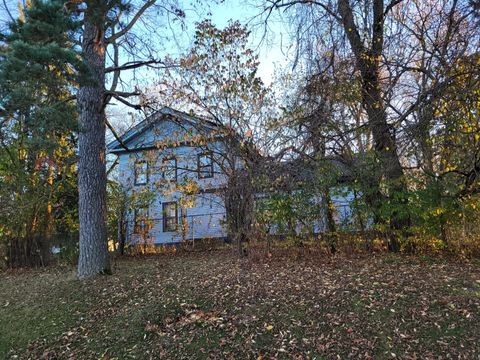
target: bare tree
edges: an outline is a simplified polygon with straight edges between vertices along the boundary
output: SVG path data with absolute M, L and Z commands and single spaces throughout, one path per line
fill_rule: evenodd
M 408 157 L 409 149 L 418 144 L 424 160 L 432 157 L 427 146 L 435 111 L 435 99 L 439 99 L 451 89 L 450 84 L 460 74 L 449 71 L 451 65 L 472 51 L 477 43 L 478 32 L 472 26 L 472 9 L 466 1 L 453 1 L 445 0 L 422 2 L 403 0 L 393 0 L 387 3 L 381 0 L 355 2 L 347 0 L 329 1 L 293 1 L 273 0 L 266 3 L 266 22 L 276 9 L 283 10 L 294 26 L 294 35 L 297 46 L 296 63 L 304 62 L 313 74 L 319 62 L 333 52 L 339 58 L 351 63 L 350 81 L 354 88 L 359 83 L 359 98 L 352 101 L 361 104 L 357 128 L 366 127 L 373 140 L 374 164 L 380 171 L 372 171 L 368 184 L 371 208 L 378 210 L 389 204 L 391 210 L 388 221 L 391 230 L 389 248 L 394 251 L 399 251 L 399 243 L 395 234 L 407 235 L 410 222 L 407 206 L 407 186 L 406 169 L 412 169 L 412 158 Z

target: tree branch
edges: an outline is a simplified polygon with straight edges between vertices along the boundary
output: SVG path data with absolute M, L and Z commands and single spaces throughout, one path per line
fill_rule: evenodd
M 114 91 L 106 91 L 106 95 L 108 96 L 112 96 L 116 98 L 119 97 L 123 97 L 140 96 L 141 94 L 141 92 L 137 90 L 137 91 L 130 92 Z
M 155 4 L 156 0 L 149 0 L 139 9 L 133 18 L 127 25 L 127 26 L 117 33 L 116 34 L 112 34 L 109 38 L 105 39 L 105 44 L 110 44 L 130 31 L 131 29 L 140 18 L 146 10 Z
M 115 42 L 111 45 L 113 45 L 113 51 L 114 49 L 113 56 L 113 61 L 114 65 L 113 68 L 118 67 L 119 59 L 119 45 Z M 110 88 L 110 91 L 115 91 L 119 81 L 120 75 L 120 70 L 111 70 L 114 71 L 112 82 L 112 84 Z M 115 30 L 114 26 L 112 26 L 112 34 L 114 34 Z M 107 71 L 104 72 L 107 73 Z
M 355 55 L 357 62 L 361 62 L 361 67 L 362 69 L 365 61 L 363 57 L 366 52 L 365 46 L 362 41 L 355 22 L 352 9 L 349 4 L 347 0 L 340 0 L 338 5 L 341 16 L 341 21 L 352 48 L 352 50 Z
M 108 176 L 114 168 L 118 165 L 119 161 L 119 158 L 118 155 L 114 162 L 107 171 L 106 175 L 107 173 L 107 177 Z
M 386 16 L 396 5 L 400 4 L 403 0 L 392 0 L 387 6 L 384 11 L 383 16 Z
M 12 15 L 9 9 L 8 8 L 7 3 L 6 5 L 6 0 L 3 0 L 4 7 L 6 11 L 12 22 L 15 22 L 15 18 Z
M 373 23 L 372 43 L 371 47 L 372 55 L 375 59 L 381 56 L 383 48 L 384 36 L 384 4 L 383 0 L 374 0 L 373 7 Z
M 144 66 L 147 66 L 155 64 L 161 64 L 165 66 L 161 66 L 166 69 L 169 68 L 179 66 L 177 65 L 167 65 L 166 66 L 163 61 L 159 60 L 155 60 L 151 59 L 153 60 L 141 61 L 129 62 L 122 65 L 118 66 L 107 67 L 105 70 L 106 73 L 108 73 L 116 71 L 129 70 L 137 68 Z M 155 68 L 160 68 L 158 67 Z
M 114 98 L 120 102 L 128 106 L 137 110 L 142 110 L 142 106 L 139 104 L 134 104 L 130 102 L 119 96 L 117 96 L 113 95 Z
M 118 141 L 122 148 L 123 148 L 128 151 L 129 151 L 129 149 L 121 139 L 120 137 L 115 130 L 108 120 L 109 119 L 105 119 L 105 123 L 106 125 L 110 130 L 117 141 Z
M 280 0 L 272 1 L 273 0 L 269 1 L 272 5 L 271 6 L 266 8 L 265 10 L 270 10 L 271 13 L 271 9 L 289 8 L 297 4 L 312 5 L 316 5 L 320 7 L 330 15 L 336 19 L 336 20 L 341 21 L 341 18 L 331 9 L 326 5 L 318 1 L 310 0 L 295 0 L 284 3 Z

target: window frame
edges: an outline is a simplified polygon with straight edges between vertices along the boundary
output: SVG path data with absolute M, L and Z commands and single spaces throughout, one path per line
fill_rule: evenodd
M 197 167 L 198 179 L 202 179 L 213 178 L 214 176 L 214 168 L 213 155 L 212 151 L 208 151 L 197 154 Z M 201 165 L 201 157 L 206 157 L 204 156 L 208 156 L 210 160 L 210 164 L 205 166 Z M 209 174 L 205 176 L 202 171 L 205 168 L 210 168 L 210 170 Z
M 134 164 L 134 185 L 145 185 L 148 183 L 149 179 L 149 167 L 148 162 L 144 159 L 137 159 Z M 140 166 L 140 164 L 145 164 L 145 181 L 143 182 L 139 182 L 138 179 L 139 176 L 138 171 L 138 166 Z
M 178 204 L 175 200 L 170 202 L 166 202 L 162 203 L 162 216 L 163 222 L 162 220 L 163 228 L 163 232 L 173 232 L 177 231 L 178 227 Z M 175 205 L 175 215 L 174 217 L 168 216 L 167 218 L 166 213 L 166 207 L 170 205 Z M 174 219 L 174 224 L 172 228 L 168 226 L 167 221 L 171 219 Z
M 177 158 L 174 156 L 169 156 L 162 159 L 162 179 L 166 181 L 168 180 L 165 177 L 166 169 L 165 165 L 165 161 L 174 161 L 174 178 L 172 182 L 170 179 L 170 182 L 176 183 L 178 178 L 178 173 Z

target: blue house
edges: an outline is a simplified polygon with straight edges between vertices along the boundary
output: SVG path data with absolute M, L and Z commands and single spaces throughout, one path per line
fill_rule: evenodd
M 221 170 L 219 154 L 222 146 L 221 136 L 217 125 L 207 120 L 165 107 L 144 120 L 123 135 L 120 142 L 116 140 L 107 145 L 109 152 L 118 156 L 118 171 L 120 184 L 129 191 L 138 193 L 149 192 L 154 195 L 152 201 L 146 206 L 136 207 L 127 217 L 127 243 L 148 242 L 160 244 L 175 243 L 185 240 L 193 240 L 201 238 L 225 238 L 226 234 L 224 223 L 225 219 L 225 207 L 220 193 L 227 180 Z
M 149 194 L 149 202 L 133 206 L 126 219 L 126 244 L 141 243 L 170 244 L 188 240 L 211 238 L 227 238 L 227 233 L 225 224 L 226 216 L 225 203 L 222 196 L 222 191 L 227 185 L 228 179 L 224 170 L 225 152 L 224 129 L 208 119 L 193 116 L 170 108 L 164 107 L 141 122 L 123 135 L 119 141 L 115 140 L 107 146 L 109 152 L 118 156 L 118 171 L 120 184 L 132 194 Z M 338 209 L 336 217 L 339 223 L 349 221 L 351 193 L 344 196 L 336 196 L 333 200 Z M 321 233 L 323 226 L 320 218 L 314 230 Z

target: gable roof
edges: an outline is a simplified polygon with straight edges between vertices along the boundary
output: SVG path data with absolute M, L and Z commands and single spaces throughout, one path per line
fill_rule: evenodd
M 156 124 L 162 121 L 175 119 L 176 121 L 185 123 L 211 130 L 219 127 L 218 125 L 212 121 L 197 116 L 193 116 L 181 111 L 176 110 L 169 107 L 163 107 L 163 108 L 155 112 L 123 134 L 120 139 L 123 144 L 127 145 L 150 129 Z M 117 153 L 126 152 L 127 150 L 123 148 L 120 142 L 116 139 L 107 144 L 107 151 L 111 153 Z

